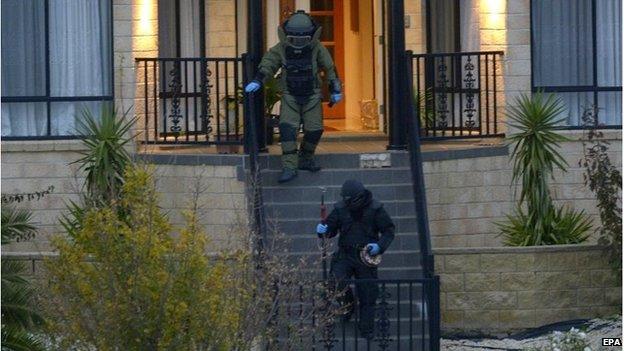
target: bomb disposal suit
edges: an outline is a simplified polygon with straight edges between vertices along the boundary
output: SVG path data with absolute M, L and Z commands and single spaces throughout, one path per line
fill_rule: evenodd
M 343 200 L 336 203 L 333 210 L 327 218 L 325 222 L 317 226 L 317 235 L 331 238 L 339 234 L 338 249 L 332 256 L 330 273 L 335 286 L 340 293 L 345 292 L 339 298 L 341 305 L 347 306 L 347 312 L 344 317 L 348 320 L 353 312 L 354 296 L 350 288 L 344 283 L 344 279 L 377 279 L 377 267 L 371 267 L 364 264 L 360 259 L 360 250 L 365 249 L 373 256 L 383 254 L 389 247 L 395 236 L 395 226 L 381 203 L 373 198 L 371 192 L 364 187 L 362 183 L 356 180 L 346 180 L 342 186 L 341 193 Z M 377 283 L 369 281 L 355 284 L 359 303 L 359 329 L 362 336 L 369 339 L 374 336 L 374 309 L 378 293 Z
M 272 47 L 263 57 L 259 65 L 257 77 L 245 87 L 246 92 L 256 91 L 281 68 L 281 77 L 282 95 L 279 127 L 281 139 L 283 171 L 279 181 L 284 182 L 293 179 L 297 174 L 297 168 L 314 172 L 320 169 L 314 162 L 314 152 L 323 132 L 321 83 L 320 70 L 325 70 L 331 96 L 330 101 L 333 105 L 342 99 L 341 83 L 337 75 L 335 66 L 329 52 L 319 41 L 322 28 L 316 24 L 310 16 L 303 11 L 297 11 L 278 28 L 279 43 Z M 302 143 L 297 151 L 297 136 L 301 124 L 303 124 L 304 135 Z

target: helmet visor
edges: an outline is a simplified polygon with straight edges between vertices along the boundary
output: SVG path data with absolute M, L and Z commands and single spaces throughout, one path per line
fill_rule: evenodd
M 288 43 L 292 46 L 296 48 L 302 48 L 310 44 L 312 40 L 312 37 L 308 35 L 303 36 L 289 35 L 287 37 Z

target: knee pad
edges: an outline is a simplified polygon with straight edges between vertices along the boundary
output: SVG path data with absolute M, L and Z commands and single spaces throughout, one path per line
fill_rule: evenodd
M 298 133 L 297 127 L 287 123 L 281 123 L 279 124 L 280 136 L 280 141 L 283 142 L 296 142 L 297 136 L 297 131 Z
M 310 131 L 305 131 L 304 134 L 303 140 L 308 143 L 317 145 L 320 140 L 323 133 L 322 129 L 318 130 Z

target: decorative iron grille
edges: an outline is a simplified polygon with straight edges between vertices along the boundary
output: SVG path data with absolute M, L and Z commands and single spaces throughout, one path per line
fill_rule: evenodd
M 415 54 L 408 52 L 408 69 L 415 90 L 414 103 L 418 112 L 422 139 L 501 137 L 505 135 L 500 130 L 498 115 L 499 114 L 498 97 L 502 75 L 500 71 L 503 51 L 485 51 L 483 52 L 469 52 L 422 54 Z
M 181 144 L 195 143 L 216 144 L 243 144 L 243 97 L 241 91 L 243 80 L 243 58 L 137 58 L 136 63 L 139 76 L 137 99 L 142 101 L 137 106 L 137 115 L 143 119 L 143 132 L 140 139 L 145 143 L 166 144 L 170 143 Z

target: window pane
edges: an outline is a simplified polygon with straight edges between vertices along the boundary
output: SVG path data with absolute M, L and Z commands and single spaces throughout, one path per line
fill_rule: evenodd
M 582 118 L 583 110 L 592 106 L 593 104 L 593 92 L 574 92 L 572 93 L 555 93 L 561 100 L 565 108 L 563 113 L 558 118 L 564 120 L 558 125 L 565 126 L 582 126 Z
M 592 66 L 592 39 L 591 0 L 534 0 L 532 13 L 533 19 L 533 67 L 535 86 L 564 86 L 593 85 Z
M 318 25 L 322 27 L 320 41 L 334 41 L 334 16 L 313 16 L 314 20 L 316 21 Z
M 111 67 L 110 36 L 111 32 L 110 23 L 110 6 L 109 1 L 101 0 L 49 0 L 50 25 L 49 29 L 51 96 L 99 96 L 111 94 Z
M 622 15 L 621 0 L 601 0 L 596 2 L 597 19 L 601 19 L 596 23 L 597 37 L 597 65 L 598 85 L 603 87 L 606 86 L 621 86 L 622 67 L 621 63 L 622 58 L 621 13 Z
M 455 52 L 457 44 L 455 34 L 456 29 L 455 23 L 456 13 L 455 0 L 437 0 L 429 2 L 431 14 L 429 19 L 431 22 L 431 53 L 451 52 Z
M 310 3 L 310 10 L 313 11 L 329 11 L 333 10 L 333 0 L 311 0 Z
M 76 121 L 83 118 L 84 111 L 88 111 L 95 117 L 99 118 L 102 107 L 106 104 L 110 104 L 110 102 L 96 101 L 81 101 L 79 102 L 59 102 L 51 103 L 51 134 L 57 136 L 77 135 L 76 131 L 77 125 Z
M 29 102 L 27 103 L 1 103 L 1 118 L 2 136 L 22 137 L 31 136 L 42 136 L 47 134 L 47 126 L 46 103 L 37 103 Z
M 2 65 L 2 96 L 45 96 L 45 59 L 44 2 L 36 0 L 2 0 L 1 11 L 2 28 L 1 33 L 2 47 L 1 51 Z
M 598 105 L 599 109 L 598 116 L 598 123 L 605 125 L 622 125 L 622 92 L 600 92 L 598 96 Z

